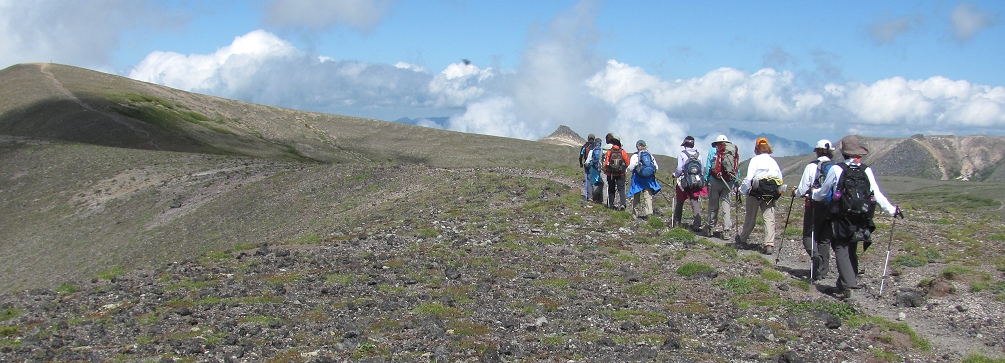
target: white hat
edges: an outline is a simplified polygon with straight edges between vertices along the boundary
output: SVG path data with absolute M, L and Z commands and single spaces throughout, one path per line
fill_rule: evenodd
M 728 140 L 726 136 L 724 135 L 719 135 L 716 139 L 712 144 L 714 145 L 717 143 L 724 142 L 728 142 Z
M 832 143 L 828 140 L 824 139 L 818 141 L 815 148 L 818 149 L 822 149 L 831 151 L 835 150 Z

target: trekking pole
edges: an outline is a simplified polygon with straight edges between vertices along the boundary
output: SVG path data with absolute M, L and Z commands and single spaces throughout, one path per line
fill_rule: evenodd
M 811 244 L 810 269 L 810 283 L 812 284 L 815 276 L 814 261 L 817 255 L 817 244 L 815 238 L 815 229 L 817 225 L 814 215 L 816 210 L 812 197 L 809 201 L 809 214 L 811 230 L 810 242 Z M 806 193 L 811 196 L 812 194 L 812 189 Z M 824 263 L 822 260 L 820 263 Z
M 891 226 L 890 238 L 888 244 L 888 248 L 886 254 L 886 259 L 884 264 L 884 268 L 883 275 L 881 279 L 881 286 L 879 292 L 879 296 L 881 296 L 884 288 L 885 280 L 886 275 L 887 277 L 888 267 L 892 247 L 892 243 L 897 217 L 904 218 L 903 214 L 898 207 L 897 207 L 892 217 L 893 220 Z
M 787 227 L 789 223 L 789 219 L 791 215 L 791 211 L 794 205 L 795 195 L 792 195 L 789 208 L 786 217 L 786 221 L 783 228 L 782 234 L 782 238 L 780 239 L 779 248 L 776 254 L 775 265 L 777 265 L 779 261 L 782 250 L 783 250 L 784 244 Z

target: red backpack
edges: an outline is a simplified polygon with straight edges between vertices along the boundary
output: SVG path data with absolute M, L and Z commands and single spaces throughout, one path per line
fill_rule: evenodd
M 715 156 L 711 170 L 711 174 L 714 178 L 722 180 L 725 182 L 731 182 L 736 179 L 739 165 L 738 150 L 735 144 L 728 142 L 721 142 L 717 144 L 717 152 Z

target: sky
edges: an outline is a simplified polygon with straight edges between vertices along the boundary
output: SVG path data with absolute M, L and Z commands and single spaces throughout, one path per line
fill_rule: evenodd
M 581 135 L 615 133 L 627 146 L 643 138 L 654 152 L 675 155 L 684 136 L 693 135 L 706 145 L 729 128 L 768 133 L 813 144 L 822 137 L 835 141 L 848 134 L 895 137 L 917 134 L 1005 134 L 1005 24 L 1005 1 L 657 1 L 541 0 L 479 1 L 449 0 L 304 0 L 196 1 L 174 0 L 0 0 L 0 68 L 27 62 L 53 62 L 87 68 L 194 92 L 280 107 L 393 121 L 406 116 L 427 127 L 536 140 L 565 124 Z M 735 140 L 742 149 L 752 149 L 753 140 Z

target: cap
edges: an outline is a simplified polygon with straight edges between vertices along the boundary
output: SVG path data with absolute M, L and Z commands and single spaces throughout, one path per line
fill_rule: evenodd
M 690 136 L 686 136 L 684 140 L 681 145 L 682 146 L 689 147 L 693 147 L 694 145 L 694 141 L 695 141 L 694 137 Z
M 644 147 L 647 146 L 645 141 L 640 139 L 636 142 L 636 146 L 640 146 Z
M 596 139 L 595 135 L 591 133 L 590 135 L 589 133 L 587 140 L 590 141 L 591 141 Z
M 757 139 L 756 138 L 755 145 L 762 145 L 760 144 L 770 145 L 767 138 L 761 137 Z
M 833 145 L 830 141 L 825 139 L 820 139 L 817 143 L 815 147 L 817 149 L 821 149 L 833 151 L 834 149 Z

